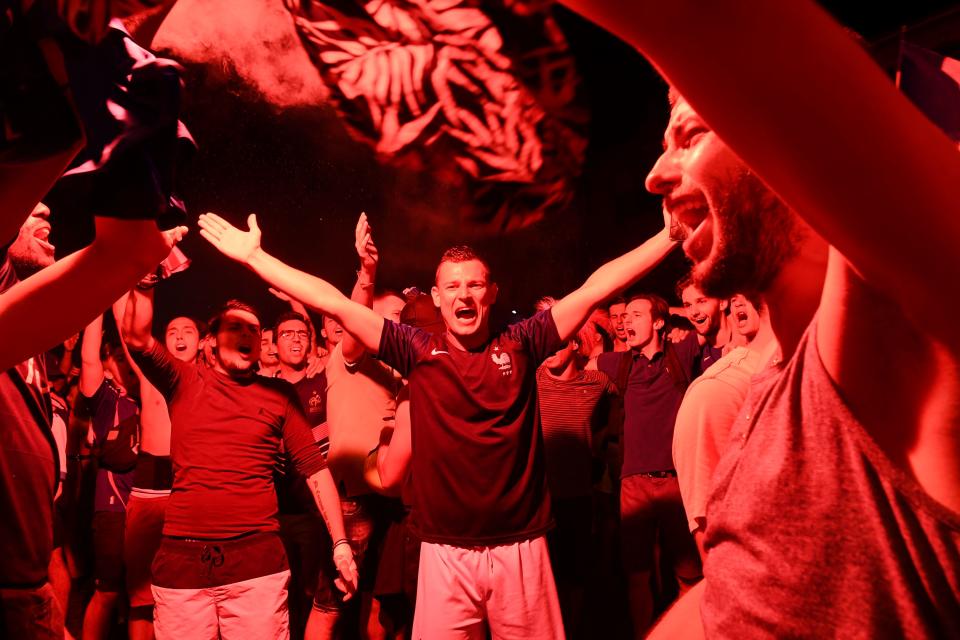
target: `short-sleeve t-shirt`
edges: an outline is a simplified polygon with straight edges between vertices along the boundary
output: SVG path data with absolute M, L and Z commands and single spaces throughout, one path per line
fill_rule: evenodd
M 551 521 L 538 411 L 535 374 L 539 364 L 562 345 L 549 309 L 493 335 L 481 348 L 469 352 L 458 349 L 444 336 L 385 320 L 380 343 L 380 359 L 409 379 L 412 446 L 411 474 L 412 522 L 416 534 L 427 542 L 466 546 L 503 544 L 539 537 L 551 527 Z
M 3 431 L 0 437 L 0 544 L 4 556 L 0 564 L 0 587 L 37 586 L 45 581 L 53 546 L 53 503 L 59 472 L 57 448 L 51 429 L 52 411 L 43 359 L 38 355 L 0 373 L 0 425 Z M 18 282 L 7 252 L 8 246 L 0 249 L 0 295 Z
M 139 412 L 137 403 L 133 398 L 122 394 L 115 384 L 105 378 L 92 396 L 85 398 L 91 417 L 94 444 L 101 443 L 108 435 L 109 430 L 121 421 L 135 418 Z M 104 511 L 123 512 L 133 486 L 134 470 L 123 473 L 114 472 L 100 467 L 97 472 L 94 505 L 94 511 Z
M 330 443 L 326 411 L 326 390 L 327 384 L 325 375 L 323 371 L 312 377 L 305 377 L 293 384 L 305 415 L 310 425 L 313 438 L 325 459 L 328 454 Z M 275 479 L 279 510 L 280 514 L 318 514 L 319 512 L 311 492 L 303 476 L 298 473 L 290 457 L 284 453 Z
M 213 539 L 233 537 L 257 531 L 277 531 L 277 509 L 273 475 L 280 458 L 281 442 L 301 475 L 308 477 L 325 468 L 325 462 L 316 443 L 293 386 L 284 380 L 259 376 L 238 379 L 204 366 L 181 362 L 170 355 L 162 345 L 158 343 L 145 352 L 131 351 L 131 355 L 146 377 L 166 397 L 171 417 L 171 457 L 174 474 L 174 482 L 165 517 L 163 535 Z

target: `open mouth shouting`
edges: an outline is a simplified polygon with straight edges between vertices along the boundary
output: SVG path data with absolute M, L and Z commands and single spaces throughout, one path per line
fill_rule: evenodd
M 49 223 L 44 222 L 34 230 L 33 237 L 37 244 L 47 253 L 52 256 L 54 253 L 55 249 L 54 245 L 49 242 L 49 238 L 51 227 Z
M 474 307 L 462 307 L 454 311 L 455 317 L 459 320 L 466 322 L 471 322 L 478 317 L 478 310 Z
M 746 311 L 739 310 L 734 313 L 738 327 L 745 327 L 749 321 L 749 317 Z

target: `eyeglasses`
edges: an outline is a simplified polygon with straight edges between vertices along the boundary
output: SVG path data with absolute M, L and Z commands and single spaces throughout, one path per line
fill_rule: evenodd
M 288 329 L 286 330 L 282 330 L 278 332 L 278 338 L 283 339 L 291 339 L 295 336 L 303 340 L 308 340 L 310 336 L 309 330 L 298 330 Z

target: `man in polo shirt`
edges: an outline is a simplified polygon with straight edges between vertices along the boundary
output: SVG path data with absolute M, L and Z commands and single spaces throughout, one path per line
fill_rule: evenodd
M 693 539 L 686 528 L 682 501 L 672 458 L 674 423 L 688 383 L 700 358 L 700 350 L 696 334 L 690 333 L 679 343 L 671 344 L 665 339 L 669 309 L 664 299 L 654 295 L 640 294 L 631 297 L 626 306 L 625 328 L 630 351 L 623 353 L 606 353 L 599 356 L 595 365 L 616 383 L 624 397 L 623 459 L 620 490 L 621 556 L 628 583 L 628 594 L 635 637 L 643 637 L 653 618 L 654 600 L 651 585 L 657 544 L 672 566 L 682 593 L 700 579 L 701 567 Z
M 156 637 L 269 638 L 288 636 L 287 598 L 288 562 L 279 538 L 273 472 L 281 446 L 305 478 L 335 543 L 333 554 L 344 587 L 352 590 L 356 584 L 356 567 L 345 539 L 337 491 L 292 386 L 285 381 L 256 375 L 254 366 L 259 359 L 260 323 L 254 309 L 243 303 L 230 300 L 211 322 L 215 358 L 211 367 L 180 362 L 150 335 L 152 292 L 133 291 L 128 299 L 122 325 L 123 336 L 135 361 L 148 379 L 167 399 L 171 421 L 171 455 L 175 481 L 165 516 L 164 537 L 152 569 Z
M 413 528 L 423 541 L 414 632 L 415 638 L 482 637 L 488 631 L 493 637 L 560 638 L 564 634 L 544 536 L 551 524 L 537 411 L 535 376 L 536 368 L 585 322 L 593 308 L 647 272 L 675 246 L 667 227 L 635 250 L 601 267 L 580 287 L 551 308 L 495 334 L 489 328 L 489 313 L 498 293 L 486 263 L 470 250 L 461 246 L 443 253 L 431 295 L 443 318 L 447 333 L 434 335 L 387 320 L 370 309 L 349 300 L 329 283 L 287 266 L 262 250 L 255 215 L 249 218 L 250 231 L 241 231 L 213 213 L 200 217 L 201 234 L 224 254 L 246 265 L 271 284 L 336 319 L 364 345 L 409 379 L 411 403 Z

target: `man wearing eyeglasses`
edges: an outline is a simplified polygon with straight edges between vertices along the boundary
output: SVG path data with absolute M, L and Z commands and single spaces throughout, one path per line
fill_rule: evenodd
M 291 579 L 289 591 L 290 624 L 295 636 L 302 633 L 306 625 L 322 564 L 332 541 L 304 482 L 286 455 L 276 482 L 281 533 L 291 565 Z M 313 376 L 307 376 L 308 357 L 313 345 L 313 335 L 307 319 L 299 313 L 290 311 L 279 315 L 272 332 L 278 363 L 276 376 L 289 382 L 294 386 L 319 448 L 326 459 L 330 446 L 326 396 L 327 379 L 324 370 Z M 325 569 L 328 575 L 336 576 L 336 570 L 332 563 Z

